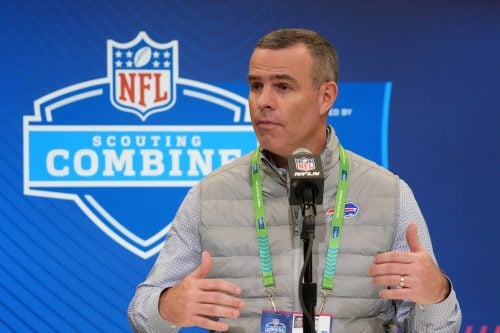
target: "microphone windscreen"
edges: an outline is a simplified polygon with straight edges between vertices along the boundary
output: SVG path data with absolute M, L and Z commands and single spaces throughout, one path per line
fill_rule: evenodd
M 308 149 L 304 148 L 298 148 L 291 154 L 294 155 L 307 154 L 312 155 L 312 154 Z
M 290 185 L 289 200 L 289 205 L 298 205 L 302 204 L 302 197 L 301 192 L 305 186 L 313 188 L 316 196 L 315 200 L 316 204 L 322 204 L 324 187 L 324 174 L 320 155 L 313 154 L 305 148 L 298 148 L 288 158 L 288 172 Z

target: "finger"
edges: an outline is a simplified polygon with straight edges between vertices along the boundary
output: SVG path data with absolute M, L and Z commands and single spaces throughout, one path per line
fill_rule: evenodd
M 244 308 L 244 301 L 239 298 L 231 296 L 225 293 L 219 292 L 206 292 L 201 294 L 198 300 L 200 304 L 201 303 L 206 304 L 211 304 L 224 306 L 229 308 L 240 309 Z M 214 315 L 213 313 L 208 315 Z
M 396 289 L 383 289 L 379 292 L 379 296 L 384 299 L 397 300 L 407 300 L 411 299 L 412 292 L 411 289 L 407 288 L 398 288 Z
M 207 329 L 211 331 L 222 332 L 226 331 L 230 328 L 228 324 L 221 321 L 217 321 L 206 317 L 204 316 L 196 316 L 192 321 L 191 327 L 192 326 L 196 326 Z
M 411 269 L 411 265 L 406 264 L 392 263 L 385 263 L 383 264 L 377 264 L 370 267 L 368 272 L 370 276 L 374 277 L 388 275 L 398 275 L 396 276 L 405 275 L 409 275 Z
M 202 315 L 207 317 L 218 318 L 232 318 L 232 319 L 240 317 L 240 312 L 238 309 L 224 306 L 215 304 L 200 304 L 202 303 L 196 305 L 194 309 L 197 314 Z
M 408 288 L 412 285 L 408 276 L 403 276 L 405 280 L 401 281 L 401 279 L 402 275 L 382 275 L 384 276 L 379 276 L 373 277 L 371 281 L 373 285 L 378 285 L 390 287 L 401 286 L 402 283 L 404 288 Z
M 411 253 L 398 251 L 392 251 L 390 252 L 380 253 L 374 257 L 373 261 L 375 264 L 390 263 L 412 263 L 414 260 L 413 256 Z
M 211 257 L 209 252 L 207 251 L 203 251 L 200 265 L 199 266 L 192 274 L 191 272 L 191 276 L 196 279 L 203 279 L 207 276 L 211 269 Z
M 425 251 L 425 249 L 421 243 L 418 236 L 418 228 L 416 223 L 411 223 L 408 227 L 406 231 L 406 236 L 407 242 L 411 252 L 421 252 Z
M 227 293 L 233 295 L 241 295 L 241 288 L 237 285 L 233 283 L 229 282 L 225 280 L 213 279 L 203 279 L 198 281 L 197 282 L 198 288 L 204 291 L 215 291 Z

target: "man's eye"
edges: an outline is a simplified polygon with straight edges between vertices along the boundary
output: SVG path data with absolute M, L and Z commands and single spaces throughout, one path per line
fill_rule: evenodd
M 252 83 L 250 86 L 252 91 L 260 91 L 262 88 L 262 84 L 258 83 Z
M 278 89 L 282 91 L 286 91 L 290 90 L 290 87 L 288 85 L 284 84 L 280 84 L 276 86 L 278 87 Z

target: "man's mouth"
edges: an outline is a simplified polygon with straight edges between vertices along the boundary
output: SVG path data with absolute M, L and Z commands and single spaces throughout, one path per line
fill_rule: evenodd
M 267 128 L 273 128 L 279 125 L 278 123 L 272 121 L 266 120 L 262 120 L 257 123 L 258 127 L 266 129 Z

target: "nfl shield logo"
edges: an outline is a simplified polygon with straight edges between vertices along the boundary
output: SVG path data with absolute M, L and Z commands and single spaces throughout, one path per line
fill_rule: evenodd
M 315 163 L 313 158 L 302 157 L 302 158 L 297 159 L 296 157 L 295 161 L 296 165 L 296 169 L 299 171 L 310 171 L 315 170 Z
M 108 40 L 107 50 L 108 54 L 108 78 L 111 83 L 110 98 L 113 105 L 119 110 L 136 114 L 143 122 L 152 114 L 167 110 L 175 104 L 176 94 L 176 81 L 178 77 L 178 45 L 177 41 L 161 44 L 154 41 L 144 32 L 140 32 L 135 39 L 127 43 L 119 43 L 112 40 Z

